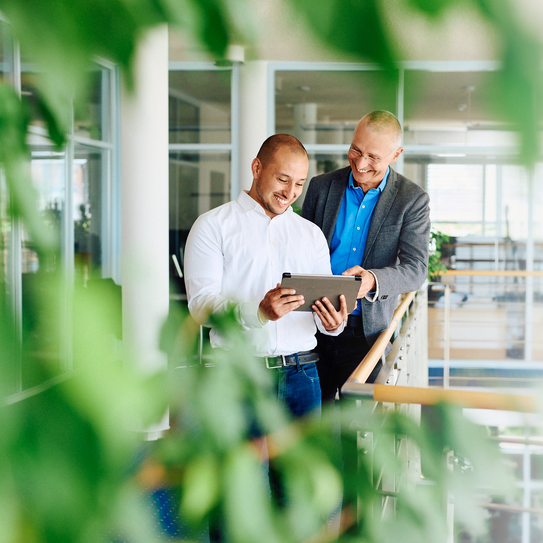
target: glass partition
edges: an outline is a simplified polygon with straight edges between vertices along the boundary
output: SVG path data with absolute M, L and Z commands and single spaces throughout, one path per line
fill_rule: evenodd
M 301 209 L 309 183 L 309 182 L 314 176 L 333 171 L 335 170 L 349 165 L 347 155 L 346 153 L 331 153 L 321 152 L 317 153 L 309 152 L 308 155 L 309 160 L 308 179 L 304 186 L 302 194 L 294 204 L 294 208 L 298 208 Z
M 397 94 L 398 80 L 396 76 L 391 79 L 383 72 L 378 70 L 354 71 L 317 71 L 301 70 L 297 71 L 277 70 L 275 74 L 275 111 L 276 121 L 275 132 L 292 134 L 305 144 L 350 144 L 356 123 L 365 113 L 377 109 L 384 109 L 393 112 L 397 111 Z
M 8 291 L 8 270 L 10 255 L 10 251 L 12 228 L 11 218 L 9 212 L 9 196 L 5 181 L 4 176 L 0 174 L 0 290 L 0 297 L 3 297 Z
M 4 176 L 0 173 L 0 297 L 7 293 L 8 269 L 8 265 L 10 254 L 9 250 L 12 233 L 12 224 L 9 212 L 9 196 Z M 13 74 L 12 57 L 11 53 L 12 47 L 9 34 L 9 28 L 7 24 L 0 20 L 0 83 L 11 80 Z
M 85 102 L 74 110 L 74 133 L 76 136 L 95 140 L 110 141 L 109 124 L 111 121 L 109 112 L 111 77 L 111 70 L 105 68 L 97 64 L 91 72 L 91 83 L 88 98 Z
M 73 121 L 74 130 L 67 133 L 67 146 L 59 152 L 52 146 L 47 134 L 46 116 L 38 89 L 39 74 L 24 51 L 20 56 L 21 74 L 16 74 L 15 89 L 20 83 L 22 99 L 29 107 L 31 119 L 27 141 L 31 152 L 29 163 L 30 174 L 38 197 L 37 208 L 42 220 L 42 228 L 47 229 L 55 241 L 55 248 L 49 252 L 40 251 L 21 222 L 13 219 L 9 206 L 9 193 L 4 179 L 0 176 L 0 283 L 13 309 L 15 330 L 22 338 L 21 356 L 14 363 L 13 392 L 21 392 L 73 367 L 71 327 L 75 287 L 86 287 L 91 279 L 112 277 L 117 254 L 119 231 L 115 169 L 117 153 L 112 105 L 118 90 L 115 67 L 106 62 L 98 63 L 91 69 L 89 95 L 76 112 L 66 101 L 66 116 Z M 3 74 L 8 70 L 5 27 L 0 23 L 0 39 Z M 8 55 L 13 58 L 13 49 Z
M 206 70 L 184 71 L 169 70 L 169 142 L 173 144 L 196 143 L 231 143 L 231 70 Z
M 107 151 L 87 146 L 77 145 L 75 151 L 73 170 L 73 194 L 72 198 L 74 238 L 74 267 L 76 284 L 86 285 L 89 278 L 102 276 L 102 248 L 104 240 L 107 236 L 107 213 L 104 206 L 107 201 L 107 194 L 104 185 L 104 169 L 107 163 Z
M 13 72 L 12 59 L 12 44 L 8 25 L 4 22 L 0 20 L 0 67 L 1 65 L 0 74 L 0 82 L 5 81 L 11 81 Z
M 38 90 L 36 81 L 39 76 L 33 72 L 31 66 L 25 65 L 21 77 L 21 91 L 22 99 L 27 105 L 29 109 L 31 117 L 31 126 L 41 129 L 45 131 L 47 128 L 45 119 L 41 103 L 42 99 Z
M 405 90 L 404 107 L 404 145 L 415 145 L 469 147 L 515 145 L 517 141 L 513 132 L 497 119 L 492 107 L 491 89 L 498 84 L 497 71 L 444 71 L 412 70 L 406 69 L 405 73 L 404 86 Z
M 178 265 L 183 269 L 185 241 L 191 226 L 199 215 L 224 203 L 230 201 L 230 174 L 231 162 L 230 153 L 208 152 L 174 152 L 170 151 L 169 213 L 170 255 L 176 255 Z M 172 268 L 172 275 L 177 282 L 180 278 L 179 271 L 175 266 L 175 262 L 171 262 Z
M 46 364 L 49 373 L 61 372 L 61 359 L 63 320 L 62 315 L 63 299 L 60 294 L 60 283 L 62 268 L 61 250 L 41 254 L 23 228 L 21 232 L 22 330 L 23 347 L 21 384 L 23 390 L 39 384 L 44 378 L 42 365 Z M 66 158 L 64 153 L 59 153 L 46 149 L 36 150 L 32 153 L 31 170 L 33 182 L 38 194 L 38 211 L 42 217 L 43 225 L 56 241 L 59 249 L 64 237 L 63 227 L 66 220 Z M 47 314 L 42 310 L 47 307 Z

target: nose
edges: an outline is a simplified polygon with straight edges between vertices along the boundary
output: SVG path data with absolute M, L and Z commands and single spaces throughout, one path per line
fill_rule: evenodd
M 361 155 L 355 159 L 354 158 L 354 163 L 358 168 L 358 164 L 360 160 L 364 160 L 362 161 L 366 164 L 369 164 L 369 162 L 365 155 Z
M 285 196 L 287 199 L 291 199 L 295 196 L 296 188 L 294 184 L 292 184 L 285 188 L 284 192 Z

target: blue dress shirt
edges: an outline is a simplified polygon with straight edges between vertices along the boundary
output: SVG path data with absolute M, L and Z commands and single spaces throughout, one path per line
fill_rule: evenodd
M 366 242 L 373 212 L 379 198 L 386 185 L 390 169 L 388 169 L 378 188 L 370 189 L 365 195 L 361 187 L 355 187 L 351 171 L 349 178 L 349 183 L 342 202 L 331 243 L 331 265 L 333 274 L 340 275 L 346 270 L 356 265 L 361 266 Z M 360 299 L 353 314 L 361 314 Z

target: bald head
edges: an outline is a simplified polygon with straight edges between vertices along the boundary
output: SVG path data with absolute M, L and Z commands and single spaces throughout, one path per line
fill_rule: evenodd
M 304 147 L 298 139 L 293 136 L 286 134 L 276 134 L 267 138 L 262 145 L 257 155 L 258 158 L 264 167 L 268 166 L 274 157 L 275 153 L 279 150 L 284 150 L 296 155 L 307 157 L 307 153 Z
M 402 133 L 402 128 L 397 118 L 391 113 L 385 110 L 376 110 L 369 113 L 360 119 L 355 130 L 360 126 L 365 126 L 366 129 L 374 133 L 381 134 L 390 134 L 394 139 L 399 147 L 401 143 Z

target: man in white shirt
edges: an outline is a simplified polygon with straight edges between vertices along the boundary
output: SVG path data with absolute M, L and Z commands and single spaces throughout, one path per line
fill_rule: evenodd
M 315 408 L 320 408 L 320 387 L 315 363 L 319 357 L 315 351 L 317 329 L 325 334 L 338 335 L 343 330 L 348 313 L 344 297 L 338 312 L 326 297 L 312 305 L 314 312 L 293 312 L 305 301 L 291 289 L 280 289 L 282 272 L 321 274 L 331 274 L 329 251 L 324 235 L 318 227 L 294 213 L 290 205 L 300 196 L 308 171 L 308 158 L 304 146 L 292 135 L 278 134 L 266 139 L 252 165 L 253 184 L 248 192 L 242 191 L 237 199 L 201 215 L 194 224 L 188 236 L 185 251 L 185 281 L 190 313 L 199 324 L 206 325 L 211 314 L 232 310 L 256 356 L 266 358 L 269 366 L 280 366 L 279 393 L 295 416 L 299 416 Z M 209 336 L 212 346 L 228 349 L 228 340 L 212 329 Z

